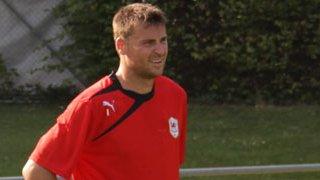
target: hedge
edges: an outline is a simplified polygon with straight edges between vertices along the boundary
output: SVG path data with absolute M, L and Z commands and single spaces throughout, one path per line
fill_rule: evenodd
M 320 1 L 316 0 L 302 1 L 298 0 L 282 1 L 228 0 L 196 1 L 192 0 L 188 1 L 171 0 L 173 1 L 154 0 L 148 2 L 158 5 L 166 12 L 169 20 L 167 27 L 170 48 L 167 67 L 165 74 L 178 81 L 188 92 L 190 96 L 216 103 L 262 104 L 260 103 L 280 104 L 303 103 L 320 103 L 320 63 L 319 59 L 320 51 Z M 112 36 L 111 22 L 114 13 L 120 6 L 135 1 L 128 1 L 68 0 L 54 10 L 58 18 L 62 18 L 64 23 L 65 35 L 72 39 L 71 43 L 62 47 L 58 53 L 69 60 L 68 68 L 73 68 L 78 75 L 86 79 L 85 85 L 91 83 L 112 70 L 117 70 L 118 58 L 115 52 Z
M 5 65 L 0 53 L 0 103 L 4 102 L 15 103 L 34 103 L 38 102 L 45 103 L 64 103 L 71 100 L 71 99 L 77 92 L 74 87 L 70 86 L 71 85 L 64 84 L 60 86 L 51 86 L 44 88 L 37 84 L 27 84 L 18 86 L 14 84 L 14 78 L 20 75 L 13 69 L 8 69 Z

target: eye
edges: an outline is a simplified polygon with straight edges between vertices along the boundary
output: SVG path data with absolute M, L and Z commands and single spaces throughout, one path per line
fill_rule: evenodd
M 167 43 L 167 38 L 165 37 L 160 39 L 162 40 L 159 42 L 163 43 Z
M 154 40 L 145 40 L 147 41 L 143 41 L 143 45 L 150 46 L 156 43 L 155 42 Z

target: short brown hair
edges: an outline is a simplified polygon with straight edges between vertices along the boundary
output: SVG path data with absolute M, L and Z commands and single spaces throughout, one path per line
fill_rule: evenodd
M 134 3 L 123 7 L 118 10 L 118 11 L 113 18 L 113 24 L 112 22 L 113 29 L 113 33 L 114 39 L 118 38 L 119 37 L 126 38 L 130 36 L 133 32 L 134 27 L 139 24 L 141 23 L 145 23 L 147 25 L 165 25 L 167 20 L 165 16 L 165 14 L 162 10 L 155 6 L 147 3 Z

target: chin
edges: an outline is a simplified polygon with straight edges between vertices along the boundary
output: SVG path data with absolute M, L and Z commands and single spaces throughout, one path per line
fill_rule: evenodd
M 155 77 L 163 75 L 163 70 L 159 71 L 153 73 Z
M 147 73 L 146 72 L 145 77 L 149 79 L 153 79 L 157 77 L 157 76 L 161 76 L 163 73 L 163 71 L 159 72 L 153 72 Z

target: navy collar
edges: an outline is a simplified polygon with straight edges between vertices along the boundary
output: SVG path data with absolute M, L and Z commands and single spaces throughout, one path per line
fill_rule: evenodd
M 115 72 L 112 72 L 109 76 L 112 81 L 114 86 L 115 86 L 125 94 L 132 98 L 136 100 L 146 101 L 150 99 L 154 96 L 154 92 L 155 86 L 153 86 L 152 90 L 150 92 L 142 94 L 131 90 L 124 89 L 121 85 L 121 84 L 116 75 Z

